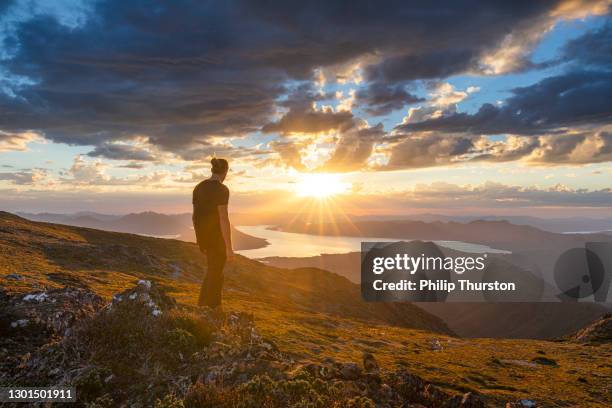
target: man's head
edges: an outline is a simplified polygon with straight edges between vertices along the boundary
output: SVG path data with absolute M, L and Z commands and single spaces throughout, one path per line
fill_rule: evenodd
M 212 173 L 222 182 L 225 178 L 227 174 L 229 168 L 228 161 L 224 159 L 220 158 L 213 158 L 211 161 L 212 168 L 211 169 Z

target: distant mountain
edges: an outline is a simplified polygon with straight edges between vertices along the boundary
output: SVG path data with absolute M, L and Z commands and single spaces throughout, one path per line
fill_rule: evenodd
M 546 218 L 527 216 L 497 215 L 479 216 L 472 215 L 466 216 L 454 216 L 434 214 L 424 214 L 405 217 L 408 219 L 417 221 L 432 222 L 438 221 L 467 223 L 478 220 L 487 221 L 507 221 L 516 225 L 528 225 L 546 231 L 559 233 L 588 232 L 603 232 L 608 231 L 612 232 L 612 217 L 604 218 L 575 217 L 555 218 Z
M 369 221 L 322 223 L 300 223 L 296 222 L 283 224 L 277 227 L 283 231 L 304 233 L 318 235 L 331 235 L 393 238 L 411 240 L 417 239 L 430 241 L 441 240 L 462 241 L 487 245 L 494 248 L 512 251 L 528 251 L 536 248 L 540 250 L 548 249 L 558 251 L 576 247 L 582 247 L 586 241 L 597 241 L 612 242 L 612 236 L 604 234 L 561 234 L 544 231 L 528 225 L 515 225 L 507 221 L 486 221 L 478 220 L 467 223 L 449 222 L 431 222 L 400 220 L 394 221 Z
M 45 213 L 36 214 L 26 213 L 19 213 L 25 218 L 32 220 L 99 229 L 107 231 L 131 233 L 166 238 L 172 238 L 195 243 L 196 238 L 192 227 L 191 214 L 179 214 L 169 215 L 152 212 L 143 212 L 141 213 L 133 213 L 122 216 L 117 216 L 94 213 L 61 214 Z M 235 250 L 240 250 L 261 248 L 268 245 L 267 240 L 248 235 L 232 228 L 232 237 Z

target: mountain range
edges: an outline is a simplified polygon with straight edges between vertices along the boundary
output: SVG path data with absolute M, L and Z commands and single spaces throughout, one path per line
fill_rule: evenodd
M 82 212 L 74 214 L 39 213 L 18 213 L 22 217 L 32 220 L 99 229 L 107 231 L 122 232 L 166 238 L 171 238 L 191 242 L 196 242 L 195 233 L 192 226 L 191 214 L 186 213 L 169 215 L 148 211 L 150 212 L 132 213 L 125 215 L 112 215 L 89 212 Z M 242 250 L 260 248 L 268 244 L 265 239 L 254 237 L 243 233 L 232 227 L 232 237 L 235 250 Z

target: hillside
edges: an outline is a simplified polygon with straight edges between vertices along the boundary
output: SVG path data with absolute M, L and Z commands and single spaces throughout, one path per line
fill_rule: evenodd
M 520 303 L 418 303 L 419 307 L 441 318 L 454 332 L 463 337 L 518 338 L 552 339 L 570 334 L 587 325 L 609 311 L 608 307 L 592 303 L 537 303 L 524 302 Z M 270 257 L 262 260 L 270 265 L 285 268 L 293 268 L 314 267 L 327 270 L 339 274 L 356 283 L 360 283 L 360 269 L 361 255 L 357 252 L 343 254 L 324 254 L 319 256 L 298 258 L 288 257 Z M 514 260 L 516 255 L 490 255 L 491 259 L 499 258 L 507 263 Z M 446 256 L 462 256 L 459 252 L 440 247 Z
M 272 267 L 239 256 L 237 262 L 226 271 L 225 304 L 227 319 L 216 324 L 220 344 L 192 354 L 181 363 L 198 370 L 220 368 L 219 359 L 225 356 L 238 365 L 245 347 L 269 348 L 266 366 L 255 365 L 274 378 L 265 386 L 251 383 L 264 380 L 248 368 L 242 380 L 265 391 L 279 387 L 297 390 L 334 384 L 350 388 L 351 398 L 379 398 L 370 392 L 383 393 L 389 402 L 400 395 L 407 402 L 408 395 L 428 395 L 425 406 L 436 406 L 432 395 L 458 395 L 468 392 L 479 395 L 491 406 L 503 406 L 506 402 L 526 398 L 548 406 L 604 406 L 609 397 L 610 364 L 600 364 L 612 357 L 612 345 L 605 343 L 586 348 L 578 343 L 523 340 L 456 338 L 439 319 L 410 304 L 365 303 L 361 300 L 358 287 L 342 277 L 316 268 L 290 270 Z M 0 213 L 0 283 L 5 292 L 0 298 L 9 305 L 20 305 L 27 301 L 23 294 L 34 291 L 28 299 L 44 299 L 50 296 L 65 296 L 62 286 L 79 288 L 74 296 L 90 300 L 91 307 L 83 324 L 75 328 L 76 335 L 40 350 L 23 350 L 39 362 L 49 361 L 57 353 L 78 350 L 69 345 L 84 347 L 81 359 L 91 352 L 115 355 L 121 350 L 106 346 L 102 335 L 98 342 L 81 344 L 86 338 L 97 339 L 99 326 L 115 330 L 113 324 L 120 324 L 123 331 L 138 327 L 144 334 L 178 330 L 176 321 L 159 321 L 162 327 L 129 313 L 136 323 L 132 325 L 113 314 L 107 318 L 90 315 L 121 291 L 125 298 L 140 280 L 148 280 L 190 313 L 203 313 L 192 319 L 215 319 L 203 312 L 194 312 L 204 258 L 192 243 L 28 221 L 7 213 Z M 385 387 L 368 390 L 369 380 L 355 373 L 355 367 L 329 362 L 361 361 L 365 353 L 374 354 L 380 365 Z M 167 385 L 199 395 L 214 393 L 209 388 L 197 394 L 190 385 L 200 377 L 177 377 L 176 371 L 163 365 L 156 383 L 149 391 L 137 391 L 150 396 Z M 332 375 L 316 382 L 279 382 L 282 376 L 298 381 L 298 367 L 320 373 L 339 367 L 349 379 Z M 233 316 L 241 322 L 245 313 L 252 314 L 253 323 L 245 323 L 244 329 L 251 333 L 254 327 L 268 345 L 263 347 L 261 340 L 241 342 Z M 130 350 L 154 353 L 152 361 L 167 362 L 168 355 L 155 355 L 162 350 L 129 340 Z M 104 379 L 117 368 L 110 365 L 86 378 L 104 389 Z M 236 334 L 237 350 L 228 354 L 219 349 Z M 134 356 L 133 364 L 145 364 L 140 372 L 154 372 L 142 356 Z M 172 339 L 191 353 L 196 345 L 181 338 Z M 134 385 L 125 384 L 115 393 L 128 393 Z M 163 298 L 151 293 L 157 304 L 168 304 Z M 21 375 L 36 375 L 30 368 L 22 368 Z M 319 390 L 320 396 L 328 398 L 332 390 Z M 91 364 L 88 359 L 73 364 Z M 212 371 L 202 373 L 206 379 Z M 127 378 L 118 372 L 119 379 Z

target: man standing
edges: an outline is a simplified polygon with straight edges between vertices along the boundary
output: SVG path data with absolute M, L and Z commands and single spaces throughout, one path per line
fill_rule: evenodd
M 207 255 L 208 269 L 202 285 L 198 302 L 199 306 L 207 306 L 213 308 L 220 308 L 221 304 L 223 277 L 223 269 L 227 261 L 232 261 L 234 256 L 232 246 L 230 225 L 228 211 L 229 190 L 223 183 L 229 169 L 227 160 L 214 158 L 211 160 L 212 174 L 210 178 L 199 183 L 193 191 L 193 222 L 197 240 L 200 250 Z

